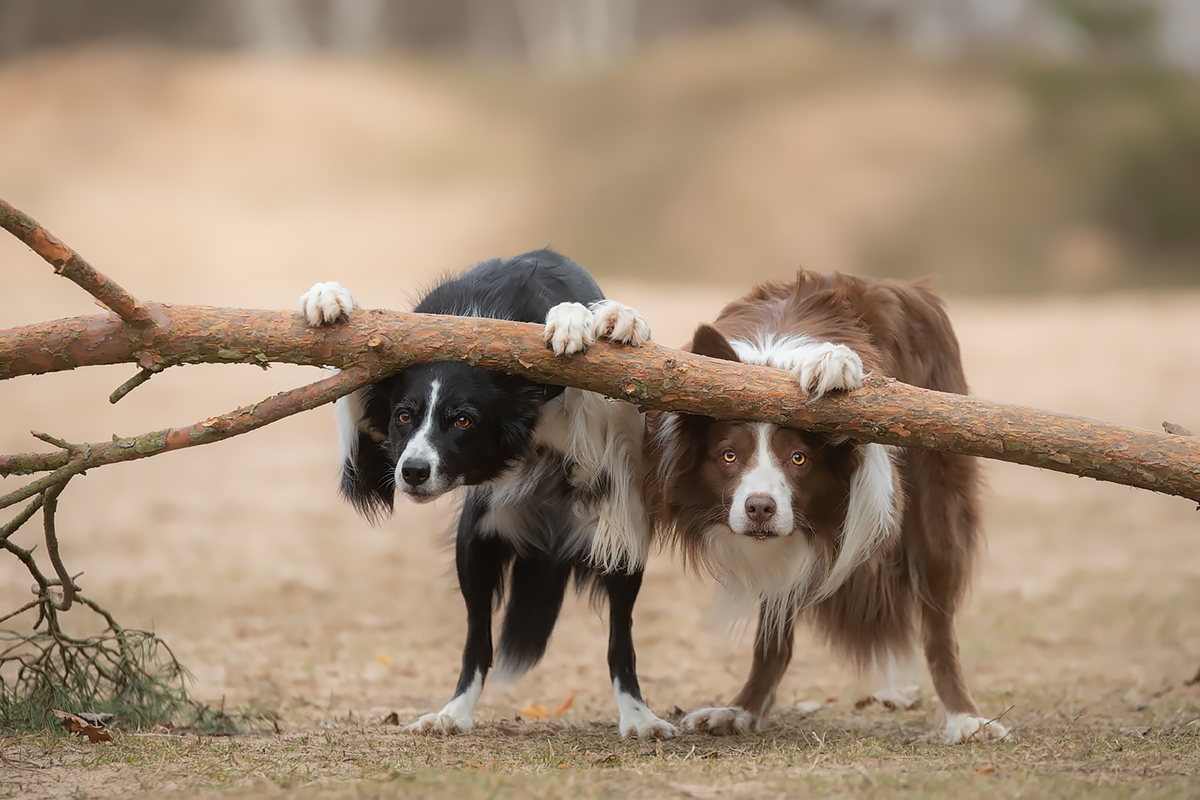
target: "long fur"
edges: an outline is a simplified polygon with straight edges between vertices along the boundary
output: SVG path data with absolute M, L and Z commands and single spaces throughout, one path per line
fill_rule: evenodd
M 930 451 L 915 452 L 755 423 L 724 422 L 674 413 L 648 414 L 648 444 L 654 465 L 647 485 L 659 534 L 681 551 L 687 563 L 714 576 L 721 585 L 718 604 L 733 613 L 760 612 L 755 668 L 736 703 L 752 713 L 744 719 L 719 708 L 696 712 L 694 725 L 713 728 L 756 724 L 767 711 L 790 655 L 793 623 L 803 617 L 858 668 L 885 667 L 906 661 L 923 642 L 937 689 L 950 715 L 976 713 L 962 678 L 952 627 L 953 616 L 967 588 L 978 548 L 977 467 L 972 458 Z M 802 272 L 793 281 L 764 284 L 726 307 L 711 325 L 701 325 L 687 348 L 701 355 L 787 369 L 813 396 L 860 384 L 864 372 L 882 374 L 916 386 L 952 393 L 966 393 L 958 345 L 940 299 L 925 285 Z M 746 510 L 730 504 L 745 497 Z
M 461 731 L 470 729 L 470 716 L 493 662 L 491 620 L 496 604 L 504 605 L 495 676 L 511 681 L 536 664 L 545 652 L 569 584 L 610 600 L 610 671 L 617 682 L 622 734 L 669 735 L 675 731 L 644 708 L 634 672 L 630 613 L 637 594 L 649 540 L 649 518 L 641 493 L 643 481 L 644 419 L 634 406 L 575 389 L 538 385 L 526 379 L 453 362 L 416 365 L 340 400 L 336 410 L 342 461 L 341 492 L 362 514 L 375 521 L 390 514 L 398 491 L 421 503 L 462 487 L 466 489 L 456 540 L 456 568 L 468 611 L 468 632 L 458 690 L 446 709 L 417 721 L 415 730 Z M 551 326 L 562 312 L 564 324 L 590 320 L 611 338 L 637 339 L 634 328 L 646 324 L 633 310 L 606 300 L 582 266 L 545 249 L 506 260 L 494 259 L 438 284 L 417 303 L 414 311 L 542 323 Z M 596 333 L 589 328 L 570 332 L 587 340 Z

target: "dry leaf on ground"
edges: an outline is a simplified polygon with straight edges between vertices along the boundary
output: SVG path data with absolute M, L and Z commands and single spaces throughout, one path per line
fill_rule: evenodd
M 573 704 L 575 694 L 572 692 L 565 701 L 552 711 L 554 716 L 558 716 L 570 709 Z
M 550 716 L 550 712 L 545 705 L 538 703 L 530 703 L 520 709 L 518 713 L 523 717 L 536 720 L 544 719 Z
M 64 729 L 69 733 L 80 733 L 86 736 L 90 742 L 94 743 L 104 741 L 111 741 L 112 737 L 109 732 L 93 724 L 87 720 L 77 715 L 57 710 L 52 710 L 53 715 L 62 720 Z

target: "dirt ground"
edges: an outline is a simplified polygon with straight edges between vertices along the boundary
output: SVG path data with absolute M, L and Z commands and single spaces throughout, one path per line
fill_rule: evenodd
M 606 626 L 583 602 L 569 602 L 543 664 L 513 686 L 485 691 L 472 740 L 417 743 L 376 721 L 394 711 L 402 721 L 441 707 L 454 687 L 465 620 L 444 547 L 455 504 L 401 505 L 392 521 L 372 528 L 335 496 L 336 446 L 330 410 L 322 408 L 228 442 L 95 471 L 73 482 L 60 504 L 62 554 L 85 590 L 130 627 L 154 628 L 195 676 L 193 695 L 206 702 L 277 715 L 282 734 L 246 744 L 194 741 L 180 748 L 220 750 L 221 775 L 171 766 L 193 756 L 128 739 L 103 751 L 31 736 L 1 741 L 0 795 L 84 797 L 227 786 L 255 792 L 401 775 L 431 795 L 511 790 L 507 775 L 544 774 L 547 794 L 576 791 L 558 768 L 631 764 L 613 774 L 610 789 L 642 797 L 627 782 L 661 767 L 666 794 L 708 798 L 717 787 L 786 791 L 788 753 L 804 758 L 805 778 L 852 788 L 873 786 L 861 763 L 901 763 L 911 747 L 932 748 L 940 717 L 923 672 L 924 701 L 913 710 L 889 714 L 852 707 L 874 684 L 849 675 L 818 646 L 802 643 L 780 692 L 778 723 L 759 736 L 721 742 L 693 736 L 667 745 L 620 744 L 605 663 Z M 989 549 L 959 629 L 969 681 L 986 713 L 1002 714 L 1020 742 L 1091 742 L 1088 752 L 1066 752 L 1046 770 L 1109 784 L 1146 780 L 1188 793 L 1184 775 L 1200 767 L 1200 685 L 1184 685 L 1200 667 L 1200 518 L 1193 502 L 1026 468 L 988 462 L 985 513 Z M 217 158 L 235 123 L 205 116 L 194 125 L 214 125 L 189 157 L 161 144 L 191 127 L 176 120 L 173 95 L 160 98 L 164 130 L 142 130 L 150 150 L 135 157 L 136 133 L 110 103 L 114 128 L 98 127 L 91 157 L 55 140 L 54 121 L 72 117 L 48 99 L 23 101 L 0 153 L 0 195 L 28 211 L 137 295 L 171 301 L 287 308 L 315 278 L 342 278 L 367 306 L 403 307 L 414 285 L 445 269 L 502 251 L 511 207 L 491 213 L 507 185 L 460 187 L 421 203 L 421 192 L 356 196 L 351 214 L 334 214 L 315 189 L 353 193 L 336 182 L 287 182 L 290 154 L 257 150 L 242 172 Z M 980 395 L 1157 430 L 1164 419 L 1200 430 L 1200 292 L 1037 299 L 949 298 L 973 390 Z M 106 395 L 132 373 L 126 367 L 17 379 L 0 384 L 0 451 L 35 450 L 30 428 L 80 442 L 195 421 L 316 378 L 315 369 L 191 367 L 159 376 L 114 407 Z M 635 620 L 642 688 L 660 714 L 731 698 L 748 668 L 750 637 L 713 629 L 705 614 L 711 590 L 661 554 L 650 565 Z M 602 279 L 607 294 L 640 307 L 662 343 L 675 344 L 749 284 L 654 280 Z M 0 240 L 0 326 L 93 311 L 88 298 L 7 236 Z M 993 761 L 1018 774 L 1020 743 L 945 755 L 936 769 L 971 775 Z M 1119 729 L 1137 725 L 1171 738 L 1171 745 L 1120 771 L 1135 742 Z M 0 558 L 0 611 L 26 602 L 28 579 Z M 14 97 L 47 70 L 26 64 L 0 71 L 0 97 Z M 817 735 L 869 735 L 871 752 L 848 748 L 823 761 Z M 370 241 L 375 226 L 394 228 L 398 206 L 411 210 L 399 253 Z M 555 708 L 572 697 L 572 708 L 547 723 L 518 722 L 518 711 L 531 702 Z M 689 773 L 688 753 L 740 761 L 729 774 Z M 415 90 L 412 101 L 449 126 L 458 112 Z M 239 98 L 219 68 L 192 90 Z M 564 735 L 569 746 L 593 754 L 585 765 L 553 758 Z M 36 181 L 38 161 L 69 152 L 74 157 Z M 246 108 L 257 108 L 253 81 L 241 85 Z M 427 135 L 404 118 L 393 127 L 409 136 Z M 336 69 L 330 83 L 312 90 L 339 97 Z M 547 741 L 552 751 L 512 762 Z M 822 703 L 812 714 L 795 710 L 802 700 Z M 281 774 L 282 750 L 300 753 Z M 250 752 L 257 746 L 275 766 L 262 766 Z M 328 123 L 354 128 L 350 111 Z M 226 196 L 223 175 L 239 190 Z M 367 737 L 337 738 L 352 728 Z M 245 746 L 244 757 L 220 749 Z

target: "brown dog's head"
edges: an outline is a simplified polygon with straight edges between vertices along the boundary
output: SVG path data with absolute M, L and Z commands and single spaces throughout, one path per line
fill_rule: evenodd
M 779 581 L 804 581 L 822 597 L 832 591 L 898 529 L 899 481 L 888 447 L 859 444 L 841 437 L 784 428 L 768 423 L 724 421 L 684 414 L 662 414 L 651 420 L 660 523 L 689 559 L 724 578 L 744 560 L 745 567 L 764 572 L 780 569 Z M 696 354 L 738 362 L 734 345 L 712 325 L 698 327 L 690 348 Z M 807 573 L 789 578 L 783 573 L 790 570 Z M 771 540 L 792 540 L 772 545 Z

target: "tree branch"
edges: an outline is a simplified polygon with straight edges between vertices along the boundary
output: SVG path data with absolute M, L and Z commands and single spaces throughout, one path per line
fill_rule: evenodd
M 152 339 L 156 355 L 166 363 L 289 363 L 351 367 L 381 376 L 417 362 L 454 360 L 522 375 L 543 383 L 573 386 L 628 400 L 646 409 L 669 409 L 727 419 L 751 419 L 850 436 L 864 441 L 948 451 L 1018 463 L 1120 483 L 1200 501 L 1200 444 L 1192 437 L 1173 436 L 1072 416 L 920 389 L 879 377 L 869 377 L 862 389 L 849 393 L 835 393 L 810 404 L 785 371 L 714 360 L 651 344 L 636 349 L 601 342 L 586 354 L 557 359 L 544 347 L 539 326 L 482 319 L 360 310 L 348 322 L 323 329 L 308 328 L 298 313 L 146 303 L 151 313 L 164 321 Z M 82 366 L 136 361 L 137 351 L 116 315 L 97 315 L 0 331 L 0 379 Z M 89 466 L 137 457 L 140 450 L 162 451 L 193 442 L 215 441 L 210 431 L 193 426 L 88 447 L 105 453 L 89 461 Z M 69 468 L 70 459 L 62 454 L 0 456 L 0 474 Z M 294 406 L 292 414 L 353 390 L 344 384 Z M 226 427 L 251 411 L 241 409 L 221 419 Z
M 87 291 L 103 305 L 116 313 L 126 322 L 138 328 L 152 324 L 137 300 L 114 281 L 98 271 L 74 251 L 55 237 L 34 220 L 0 198 L 0 225 L 22 241 L 53 266 L 56 273 L 63 275 Z
M 382 377 L 380 372 L 364 368 L 352 368 L 311 384 L 274 396 L 254 405 L 241 408 L 185 427 L 165 429 L 126 439 L 114 437 L 111 442 L 71 445 L 64 451 L 53 453 L 25 453 L 0 457 L 0 477 L 46 471 L 51 473 L 0 498 L 1 509 L 49 489 L 88 469 L 108 464 L 139 459 L 178 449 L 211 443 L 254 430 L 290 415 L 328 403 Z
M 587 353 L 560 360 L 545 350 L 538 326 L 473 318 L 406 314 L 376 310 L 356 311 L 347 323 L 321 329 L 308 328 L 300 314 L 138 302 L 25 215 L 0 200 L 0 223 L 116 312 L 31 325 L 0 332 L 0 379 L 93 365 L 135 362 L 148 372 L 188 363 L 287 363 L 336 366 L 348 371 L 211 420 L 128 439 L 73 447 L 59 453 L 29 453 L 0 457 L 0 475 L 48 471 L 52 473 L 0 499 L 0 507 L 16 503 L 88 468 L 227 438 L 329 401 L 415 362 L 454 360 L 521 375 L 542 383 L 572 386 L 631 401 L 644 408 L 674 410 L 727 419 L 752 419 L 894 445 L 949 451 L 1065 472 L 1200 500 L 1200 443 L 1195 438 L 1151 432 L 1077 417 L 919 389 L 875 376 L 856 392 L 836 393 L 810 403 L 784 371 L 713 360 L 650 344 L 634 349 L 602 342 Z

